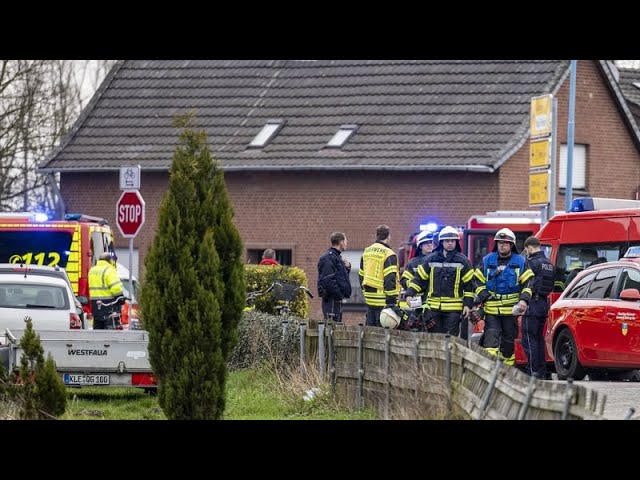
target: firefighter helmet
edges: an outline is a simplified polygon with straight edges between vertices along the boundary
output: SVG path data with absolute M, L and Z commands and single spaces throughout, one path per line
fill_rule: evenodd
M 400 316 L 391 308 L 384 308 L 380 313 L 380 322 L 381 326 L 387 328 L 394 329 L 398 327 L 400 323 Z
M 427 242 L 431 242 L 434 236 L 433 232 L 425 231 L 423 231 L 417 235 L 415 239 L 416 245 L 419 249 L 422 244 L 423 244 Z
M 460 240 L 460 236 L 458 230 L 455 228 L 451 226 L 446 226 L 440 231 L 438 239 L 439 241 L 448 240 Z
M 515 235 L 510 229 L 506 228 L 501 228 L 496 234 L 494 238 L 495 241 L 507 241 L 513 243 L 515 246 L 516 242 L 516 238 Z

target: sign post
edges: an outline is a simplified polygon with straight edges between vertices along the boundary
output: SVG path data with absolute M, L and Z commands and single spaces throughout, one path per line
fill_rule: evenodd
M 531 98 L 530 123 L 529 192 L 529 206 L 539 206 L 541 215 L 541 227 L 554 212 L 549 212 L 549 206 L 556 203 L 551 201 L 551 196 L 556 194 L 550 187 L 550 180 L 554 173 L 552 166 L 552 158 L 555 152 L 552 151 L 553 141 L 552 134 L 554 130 L 555 120 L 553 113 L 554 98 L 551 94 Z
M 134 167 L 130 166 L 122 167 L 120 171 L 120 188 L 124 190 L 117 203 L 116 210 L 116 221 L 118 229 L 124 238 L 129 238 L 129 294 L 133 295 L 133 240 L 139 232 L 145 221 L 145 203 L 138 190 L 140 183 L 140 165 Z M 129 329 L 132 325 L 131 321 L 132 307 L 131 300 L 129 302 Z

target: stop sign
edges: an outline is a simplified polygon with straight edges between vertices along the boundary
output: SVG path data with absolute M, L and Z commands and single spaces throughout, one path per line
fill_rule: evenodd
M 117 203 L 117 210 L 116 215 L 117 221 L 117 225 L 123 237 L 128 238 L 132 238 L 137 235 L 145 221 L 145 203 L 142 197 L 137 190 L 132 191 L 124 191 Z

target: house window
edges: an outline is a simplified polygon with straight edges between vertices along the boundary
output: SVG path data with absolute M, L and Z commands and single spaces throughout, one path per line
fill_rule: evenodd
M 359 126 L 351 124 L 352 125 L 342 125 L 333 137 L 328 141 L 327 147 L 337 148 L 341 148 L 347 141 L 355 132 Z
M 247 256 L 246 256 L 248 264 L 259 264 L 262 258 L 264 250 L 271 247 L 266 247 L 262 248 L 255 248 L 247 249 Z M 276 259 L 280 265 L 292 265 L 292 249 L 274 249 L 276 253 Z
M 249 148 L 261 148 L 265 146 L 273 140 L 278 132 L 282 128 L 284 124 L 284 120 L 278 119 L 274 120 L 269 120 L 266 124 L 262 129 L 251 142 L 249 145 Z
M 573 151 L 573 166 L 572 189 L 586 189 L 586 157 L 587 149 L 585 144 L 575 144 Z M 567 175 L 567 145 L 563 144 L 560 151 L 559 174 L 559 188 L 566 189 Z
M 345 300 L 345 303 L 357 305 L 365 305 L 365 301 L 360 286 L 358 273 L 361 259 L 363 254 L 363 250 L 348 250 L 341 253 L 341 256 L 346 259 L 351 263 L 350 280 L 352 291 L 351 297 Z

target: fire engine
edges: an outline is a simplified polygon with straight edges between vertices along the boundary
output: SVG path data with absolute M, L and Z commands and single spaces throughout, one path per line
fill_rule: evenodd
M 536 235 L 541 243 L 546 255 L 556 268 L 556 279 L 554 291 L 549 295 L 550 305 L 556 301 L 564 289 L 568 287 L 577 272 L 597 263 L 616 261 L 623 257 L 629 247 L 640 246 L 640 201 L 635 200 L 582 197 L 573 200 L 570 213 L 561 212 L 550 219 Z M 522 348 L 519 335 L 515 343 L 516 365 L 523 367 L 528 363 Z M 554 366 L 547 354 L 548 365 L 551 370 Z M 547 333 L 548 326 L 544 325 Z
M 91 267 L 96 264 L 101 253 L 110 252 L 115 255 L 112 230 L 105 219 L 79 214 L 66 214 L 64 220 L 48 220 L 45 213 L 19 212 L 17 213 L 0 213 L 0 263 L 35 264 L 39 265 L 58 266 L 66 270 L 76 296 L 86 296 L 89 300 L 88 274 Z M 90 303 L 83 308 L 90 314 Z
M 471 216 L 465 226 L 458 226 L 461 236 L 461 245 L 462 251 L 470 260 L 473 266 L 477 266 L 484 256 L 492 251 L 495 233 L 500 229 L 506 227 L 513 231 L 516 236 L 516 246 L 518 252 L 523 251 L 525 238 L 535 234 L 540 230 L 540 211 L 495 211 L 484 214 Z M 437 233 L 445 224 L 428 223 L 420 226 L 420 230 L 410 235 L 407 242 L 402 243 L 398 251 L 399 263 L 401 270 L 407 262 L 416 255 L 415 238 L 421 231 L 428 230 Z

